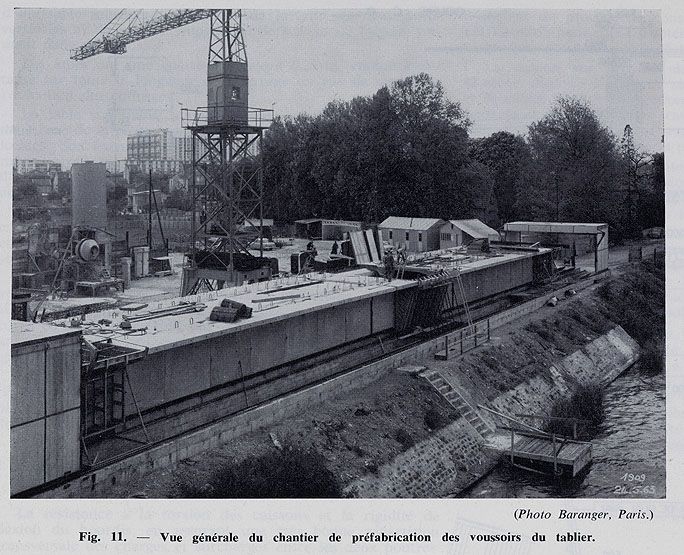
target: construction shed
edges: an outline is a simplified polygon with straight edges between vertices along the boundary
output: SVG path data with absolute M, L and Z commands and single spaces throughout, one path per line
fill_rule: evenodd
M 440 249 L 444 249 L 468 244 L 474 240 L 481 239 L 487 239 L 491 241 L 499 241 L 500 237 L 498 232 L 477 219 L 463 219 L 461 220 L 450 220 L 441 226 L 440 231 Z
M 388 243 L 398 248 L 402 248 L 406 251 L 415 253 L 436 250 L 440 249 L 440 229 L 444 221 L 437 218 L 419 218 L 390 216 L 377 226 L 381 233 L 383 243 Z
M 322 219 L 313 218 L 311 219 L 307 219 L 297 220 L 294 222 L 295 226 L 295 236 L 299 238 L 312 239 L 322 239 Z
M 344 234 L 355 231 L 360 231 L 363 229 L 362 222 L 358 221 L 334 220 L 322 220 L 322 240 L 340 240 L 344 238 Z
M 241 224 L 241 231 L 257 233 L 261 228 L 262 236 L 268 240 L 272 240 L 273 234 L 274 220 L 265 218 L 262 219 L 257 218 L 247 219 Z
M 604 223 L 531 222 L 512 222 L 504 224 L 504 237 L 506 241 L 529 243 L 538 243 L 543 246 L 560 248 L 565 258 L 572 261 L 573 266 L 584 266 L 593 267 L 593 271 L 600 272 L 608 269 L 609 254 L 608 239 L 608 224 Z
M 321 240 L 342 240 L 346 232 L 359 231 L 363 229 L 362 222 L 358 221 L 335 220 L 327 219 L 314 218 L 295 221 L 295 236 L 301 238 Z

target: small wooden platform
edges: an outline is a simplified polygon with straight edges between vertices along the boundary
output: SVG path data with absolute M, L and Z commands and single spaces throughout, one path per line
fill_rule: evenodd
M 513 463 L 527 468 L 553 472 L 556 471 L 570 477 L 574 477 L 585 469 L 592 459 L 592 448 L 591 443 L 572 440 L 559 437 L 555 438 L 523 432 L 517 432 L 512 442 L 510 434 L 498 434 L 487 443 L 489 447 L 509 457 Z
M 102 289 L 107 289 L 113 287 L 123 292 L 124 288 L 122 279 L 116 278 L 111 278 L 99 281 L 77 281 L 75 284 L 75 289 L 77 292 L 81 289 L 89 290 L 92 297 L 96 296 L 97 292 Z

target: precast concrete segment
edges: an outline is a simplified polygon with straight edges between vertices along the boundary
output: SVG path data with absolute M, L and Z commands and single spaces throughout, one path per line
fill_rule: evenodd
M 325 309 L 334 308 L 383 295 L 391 295 L 394 291 L 415 286 L 415 282 L 404 280 L 393 280 L 390 284 L 379 278 L 370 277 L 368 270 L 334 275 L 329 282 L 324 276 L 324 283 L 309 285 L 296 290 L 302 294 L 302 300 L 298 302 L 271 303 L 263 300 L 261 308 L 251 300 L 262 301 L 264 296 L 257 293 L 276 288 L 306 281 L 303 277 L 273 280 L 268 282 L 224 289 L 218 291 L 152 303 L 150 309 L 170 308 L 185 302 L 199 302 L 207 306 L 199 313 L 163 317 L 144 321 L 133 327 L 147 326 L 147 334 L 140 336 L 99 335 L 96 328 L 84 329 L 85 338 L 95 341 L 105 338 L 112 338 L 114 342 L 147 348 L 149 354 L 201 341 L 251 330 L 255 333 L 257 328 L 303 315 L 308 315 Z M 232 323 L 208 321 L 210 311 L 226 297 L 254 307 L 253 317 Z M 107 310 L 87 315 L 87 320 L 92 323 L 104 318 L 112 321 L 111 329 L 117 330 L 122 318 L 121 310 Z M 54 323 L 69 326 L 68 319 Z
M 10 490 L 12 494 L 37 486 L 80 469 L 80 331 L 47 325 L 13 321 L 11 325 L 11 354 L 10 479 Z

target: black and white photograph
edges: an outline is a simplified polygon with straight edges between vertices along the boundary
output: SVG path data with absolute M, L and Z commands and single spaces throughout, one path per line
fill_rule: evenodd
M 505 10 L 443 9 L 391 10 L 94 9 L 15 9 L 13 112 L 10 491 L 12 497 L 87 498 L 665 498 L 665 192 L 662 43 L 660 10 Z
M 2 140 L 6 152 L 4 214 L 9 322 L 5 382 L 7 514 L 13 515 L 8 544 L 31 552 L 164 550 L 182 542 L 189 548 L 255 553 L 287 552 L 508 553 L 644 553 L 652 531 L 679 524 L 681 395 L 676 349 L 680 288 L 676 178 L 679 173 L 683 55 L 669 7 L 641 2 L 605 4 L 437 4 L 296 5 L 246 3 L 243 7 L 73 4 L 7 7 Z

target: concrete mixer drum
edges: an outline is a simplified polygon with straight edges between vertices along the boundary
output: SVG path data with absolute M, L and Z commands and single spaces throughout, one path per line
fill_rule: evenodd
M 98 257 L 100 252 L 100 248 L 98 244 L 95 240 L 91 239 L 82 239 L 77 245 L 75 250 L 77 255 L 79 259 L 86 262 L 90 262 L 95 261 Z

